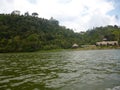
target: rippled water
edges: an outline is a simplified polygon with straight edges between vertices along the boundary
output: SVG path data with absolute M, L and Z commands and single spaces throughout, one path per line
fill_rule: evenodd
M 50 52 L 44 52 L 24 53 L 8 53 L 0 54 L 0 90 L 120 90 L 120 50 L 98 50 L 78 51 L 70 51 L 66 50 L 68 51 Z

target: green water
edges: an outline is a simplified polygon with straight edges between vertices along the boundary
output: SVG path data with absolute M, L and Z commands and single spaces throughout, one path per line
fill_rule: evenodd
M 43 52 L 23 53 L 1 53 L 0 56 L 0 90 L 120 90 L 120 50 L 98 50 L 78 51 L 74 51 L 62 50 L 64 51 L 50 52 Z

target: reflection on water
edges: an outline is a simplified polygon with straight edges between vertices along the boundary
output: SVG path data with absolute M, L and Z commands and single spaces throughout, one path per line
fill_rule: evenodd
M 87 51 L 70 51 L 50 52 L 44 52 L 24 53 L 14 53 L 0 54 L 0 90 L 120 90 L 120 50 L 91 50 Z

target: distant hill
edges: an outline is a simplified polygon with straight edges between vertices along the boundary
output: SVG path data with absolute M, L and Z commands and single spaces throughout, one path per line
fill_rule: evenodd
M 1 14 L 0 17 L 0 52 L 13 52 L 32 51 L 42 50 L 55 49 L 59 49 L 63 48 L 64 49 L 71 48 L 74 43 L 76 43 L 79 45 L 90 44 L 94 44 L 98 41 L 100 41 L 105 37 L 109 39 L 110 40 L 118 40 L 120 43 L 120 29 L 117 25 L 113 26 L 100 27 L 89 30 L 83 33 L 77 33 L 73 32 L 73 30 L 67 28 L 59 25 L 59 21 L 58 21 L 54 19 L 53 18 L 49 20 L 47 19 L 35 17 L 29 16 L 11 15 L 7 15 Z

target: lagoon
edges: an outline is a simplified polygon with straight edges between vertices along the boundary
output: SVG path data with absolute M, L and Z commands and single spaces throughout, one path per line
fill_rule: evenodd
M 73 50 L 52 51 L 46 52 L 48 51 L 43 52 L 39 52 L 19 53 L 0 53 L 0 90 L 120 90 L 120 49 L 113 50 L 115 49 L 112 50 L 81 50 L 77 51 L 75 50 L 71 51 Z M 115 89 L 118 88 L 119 88 L 119 89 Z

